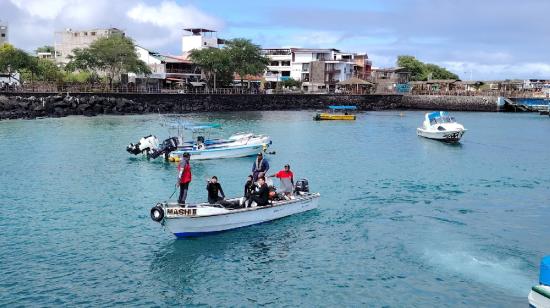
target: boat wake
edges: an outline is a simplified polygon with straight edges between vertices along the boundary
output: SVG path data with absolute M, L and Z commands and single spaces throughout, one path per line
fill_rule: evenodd
M 427 249 L 424 254 L 429 263 L 445 270 L 448 272 L 460 275 L 467 279 L 470 279 L 485 285 L 494 287 L 505 290 L 510 293 L 517 296 L 526 296 L 534 282 L 534 278 L 528 275 L 529 271 L 526 271 L 521 260 L 511 258 L 501 259 L 479 253 L 474 253 L 463 250 L 448 250 L 444 251 Z

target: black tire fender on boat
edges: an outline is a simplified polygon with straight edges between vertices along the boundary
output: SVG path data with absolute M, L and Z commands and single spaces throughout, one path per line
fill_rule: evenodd
M 151 207 L 150 216 L 153 221 L 159 222 L 163 220 L 164 216 L 164 210 L 160 204 L 157 204 L 157 205 L 152 208 Z

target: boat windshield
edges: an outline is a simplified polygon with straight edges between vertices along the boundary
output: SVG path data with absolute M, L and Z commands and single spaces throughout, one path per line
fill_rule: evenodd
M 451 116 L 440 116 L 442 117 L 432 118 L 430 119 L 430 123 L 431 125 L 438 124 L 448 123 L 452 123 L 456 122 L 455 118 Z

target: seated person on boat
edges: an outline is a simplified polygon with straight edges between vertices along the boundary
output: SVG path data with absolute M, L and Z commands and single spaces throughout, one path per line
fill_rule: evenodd
M 202 136 L 198 136 L 197 139 L 196 143 L 193 147 L 194 150 L 204 150 L 206 148 L 205 145 L 205 138 Z
M 244 187 L 244 196 L 245 200 L 248 200 L 250 198 L 254 191 L 256 186 L 253 180 L 253 176 L 251 175 L 250 174 L 247 178 L 247 180 Z
M 267 183 L 266 185 L 265 176 L 264 178 L 263 176 L 258 178 L 258 185 L 259 187 L 257 191 L 256 191 L 252 194 L 248 203 L 248 206 L 251 206 L 251 203 L 254 202 L 259 206 L 264 206 L 268 205 L 269 201 L 269 189 Z
M 225 199 L 225 195 L 221 186 L 216 176 L 213 176 L 208 182 L 206 188 L 208 192 L 208 203 L 213 204 L 219 203 Z

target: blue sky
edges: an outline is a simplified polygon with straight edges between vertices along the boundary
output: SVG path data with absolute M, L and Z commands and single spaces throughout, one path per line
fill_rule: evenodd
M 277 1 L 165 0 L 126 0 L 122 1 L 104 0 L 0 0 L 0 20 L 10 22 L 10 42 L 28 51 L 45 44 L 52 44 L 54 31 L 66 28 L 81 29 L 112 26 L 122 28 L 141 45 L 168 54 L 181 54 L 180 38 L 184 27 L 205 27 L 217 29 L 222 38 L 246 37 L 265 47 L 312 47 L 335 48 L 352 52 L 367 52 L 377 67 L 394 66 L 397 55 L 404 54 L 413 55 L 423 61 L 445 66 L 465 79 L 473 79 L 542 78 L 550 79 L 550 25 L 549 20 L 550 0 L 403 0 L 297 1 L 281 0 Z

